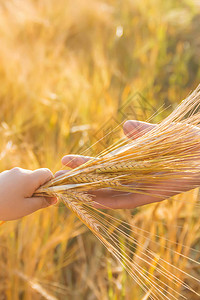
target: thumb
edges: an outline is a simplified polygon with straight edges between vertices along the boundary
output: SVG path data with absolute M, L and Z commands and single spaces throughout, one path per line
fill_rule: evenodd
M 140 121 L 133 120 L 129 120 L 125 122 L 123 127 L 124 133 L 127 137 L 132 139 L 136 139 L 143 135 L 152 129 L 155 128 L 156 125 L 153 124 Z
M 41 168 L 34 171 L 30 173 L 29 178 L 29 183 L 31 187 L 29 191 L 29 196 L 27 193 L 27 197 L 24 200 L 23 206 L 24 208 L 24 212 L 23 210 L 24 215 L 30 214 L 40 209 L 45 208 L 49 206 L 57 203 L 57 198 L 55 197 L 31 197 L 31 196 L 39 187 L 47 182 L 54 177 L 52 173 L 49 169 L 45 168 Z

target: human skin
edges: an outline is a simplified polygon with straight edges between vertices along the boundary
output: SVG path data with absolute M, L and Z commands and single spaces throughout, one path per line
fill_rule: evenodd
M 103 189 L 90 193 L 94 195 L 95 206 L 98 208 L 125 209 L 135 208 L 139 206 L 147 204 L 164 200 L 172 196 L 192 189 L 195 187 L 200 185 L 200 173 L 194 173 L 190 179 L 182 178 L 184 179 L 173 179 L 164 181 L 160 183 L 152 184 L 150 188 L 142 184 L 139 186 L 141 193 L 126 193 L 112 190 L 108 189 Z M 128 138 L 135 139 L 139 137 L 148 131 L 152 129 L 157 125 L 152 124 L 138 121 L 131 120 L 124 123 L 123 129 L 125 134 Z M 91 157 L 82 156 L 76 155 L 67 155 L 62 158 L 62 164 L 71 168 L 74 168 L 79 166 L 91 159 Z M 55 175 L 57 176 L 62 174 L 67 171 L 60 171 Z M 199 134 L 199 128 L 196 132 Z M 143 189 L 145 194 L 142 194 Z
M 14 169 L 3 171 L 5 172 L 0 173 L 0 220 L 3 221 L 15 220 L 32 213 L 42 208 L 44 208 L 54 204 L 57 202 L 57 198 L 32 197 L 35 191 L 42 185 L 51 179 L 52 179 L 53 175 L 49 169 L 43 168 L 32 171 L 19 168 L 12 168 Z

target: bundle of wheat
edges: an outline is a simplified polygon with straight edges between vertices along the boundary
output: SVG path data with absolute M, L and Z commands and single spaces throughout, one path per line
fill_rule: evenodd
M 101 189 L 110 189 L 120 192 L 148 195 L 154 196 L 154 201 L 159 201 L 184 191 L 200 186 L 200 131 L 198 127 L 200 120 L 199 108 L 200 104 L 200 85 L 196 90 L 178 106 L 174 112 L 150 131 L 143 132 L 143 135 L 134 140 L 122 140 L 99 155 L 80 166 L 68 172 L 53 179 L 38 190 L 36 195 L 51 196 L 57 196 L 84 223 L 122 264 L 128 272 L 145 291 L 149 293 L 149 299 L 176 299 L 184 297 L 178 289 L 167 286 L 162 280 L 162 276 L 171 280 L 175 286 L 184 288 L 196 293 L 185 280 L 185 277 L 200 283 L 198 278 L 170 264 L 167 259 L 158 258 L 153 250 L 143 249 L 138 256 L 136 250 L 137 240 L 129 233 L 135 231 L 134 226 L 116 218 L 98 209 L 99 205 L 95 200 L 94 191 Z M 141 267 L 137 260 L 133 260 L 133 255 L 150 267 L 156 265 L 158 275 L 147 276 L 147 270 Z M 178 253 L 180 259 L 193 260 L 182 252 Z M 101 208 L 109 208 L 103 204 Z M 126 242 L 122 242 L 122 237 Z M 195 262 L 199 267 L 199 262 Z

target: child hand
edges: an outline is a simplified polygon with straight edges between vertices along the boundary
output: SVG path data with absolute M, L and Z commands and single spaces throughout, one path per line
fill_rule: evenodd
M 0 173 L 0 220 L 3 221 L 14 220 L 22 217 L 32 213 L 42 208 L 44 208 L 56 203 L 58 199 L 54 198 L 36 197 L 32 197 L 35 191 L 42 185 L 51 179 L 53 175 L 49 169 L 44 168 L 33 171 L 23 169 L 19 168 L 14 168 L 10 170 Z

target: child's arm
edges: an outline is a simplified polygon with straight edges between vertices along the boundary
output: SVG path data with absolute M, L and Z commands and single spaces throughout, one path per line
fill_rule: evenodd
M 56 198 L 32 197 L 34 193 L 41 185 L 50 180 L 53 176 L 50 170 L 44 168 L 33 171 L 21 169 L 22 168 L 16 168 L 0 173 L 0 220 L 5 221 L 17 219 L 34 212 L 42 208 L 44 208 L 56 203 Z

